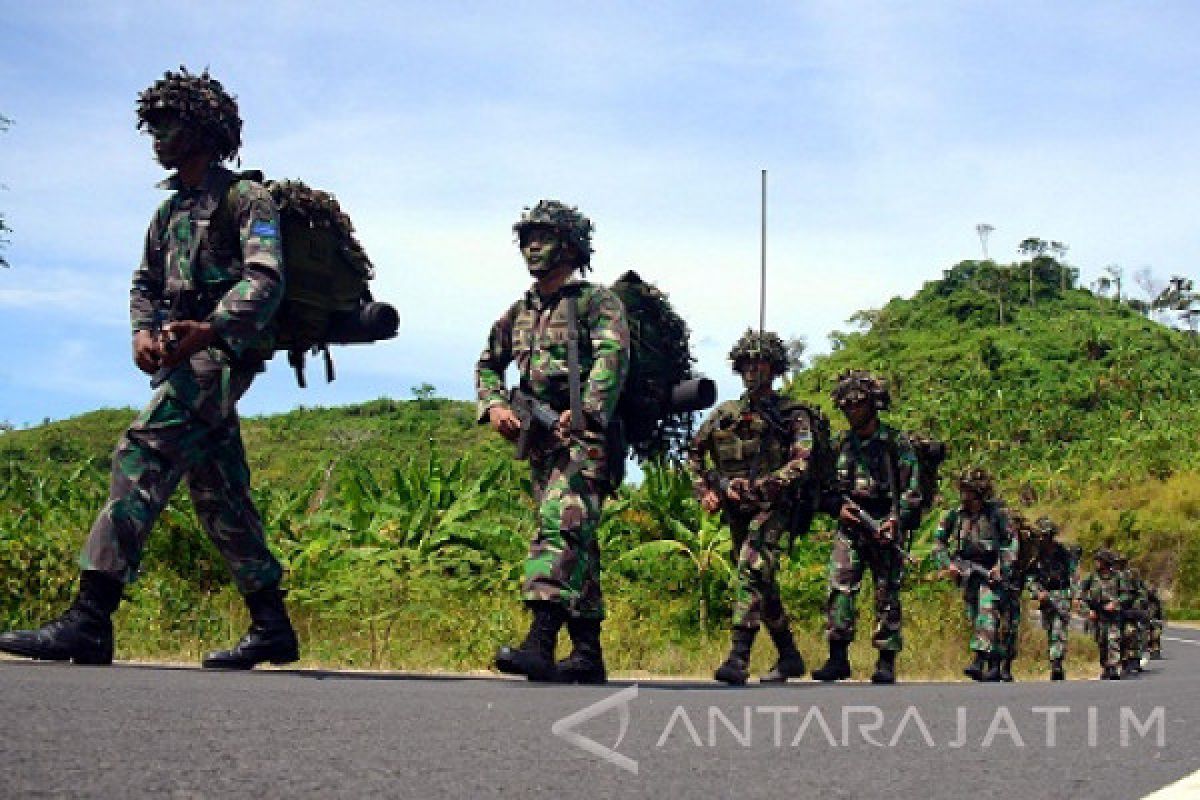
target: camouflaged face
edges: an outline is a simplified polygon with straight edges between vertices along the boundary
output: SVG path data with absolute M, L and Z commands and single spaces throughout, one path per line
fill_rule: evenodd
M 976 492 L 983 500 L 990 500 L 994 493 L 994 485 L 990 474 L 982 468 L 976 467 L 965 470 L 959 477 L 958 486 L 960 491 L 968 490 Z
M 777 334 L 767 331 L 760 332 L 748 328 L 731 350 L 728 357 L 735 371 L 741 371 L 742 365 L 749 361 L 756 360 L 768 361 L 774 375 L 781 375 L 786 372 L 788 365 L 787 351 L 783 342 Z
M 220 162 L 234 157 L 240 148 L 242 123 L 235 98 L 226 92 L 221 83 L 210 76 L 207 70 L 198 75 L 192 75 L 182 65 L 179 72 L 165 72 L 164 77 L 139 94 L 137 107 L 138 129 L 148 128 L 163 119 L 178 119 L 188 128 L 199 133 Z
M 520 243 L 523 232 L 532 227 L 543 227 L 553 231 L 575 250 L 581 268 L 585 268 L 589 265 L 592 252 L 591 238 L 594 227 L 590 219 L 578 211 L 576 207 L 566 205 L 556 200 L 543 199 L 533 207 L 524 209 L 520 218 L 512 227 Z
M 887 410 L 890 406 L 890 393 L 885 381 L 867 371 L 853 370 L 839 376 L 837 384 L 831 393 L 831 399 L 840 410 L 865 399 L 871 401 L 877 411 Z

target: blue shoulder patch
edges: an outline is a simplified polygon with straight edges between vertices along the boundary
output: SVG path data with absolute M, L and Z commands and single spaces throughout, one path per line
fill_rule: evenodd
M 256 220 L 252 225 L 250 231 L 251 235 L 263 237 L 278 237 L 278 228 L 277 224 L 271 221 L 261 220 Z

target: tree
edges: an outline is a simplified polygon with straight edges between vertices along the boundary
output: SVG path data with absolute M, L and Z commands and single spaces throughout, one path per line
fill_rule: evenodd
M 1113 264 L 1105 267 L 1105 274 L 1097 278 L 1093 285 L 1099 294 L 1105 295 L 1111 290 L 1115 288 L 1115 301 L 1120 304 L 1122 297 L 1122 284 L 1124 272 L 1120 266 Z
M 419 407 L 424 408 L 428 408 L 432 406 L 436 391 L 436 387 L 426 381 L 417 386 L 410 387 L 410 391 L 417 402 Z
M 786 347 L 789 371 L 797 372 L 803 369 L 805 365 L 805 353 L 807 349 L 807 339 L 803 336 L 794 336 L 785 341 Z
M 1029 298 L 1030 305 L 1034 305 L 1034 277 L 1035 265 L 1038 259 L 1044 256 L 1045 252 L 1050 248 L 1051 244 L 1037 237 L 1028 237 L 1021 242 L 1018 247 L 1018 252 L 1029 257 L 1028 266 Z

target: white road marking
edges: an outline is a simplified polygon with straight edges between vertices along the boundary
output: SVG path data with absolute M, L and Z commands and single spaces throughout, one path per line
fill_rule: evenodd
M 1200 645 L 1200 641 L 1167 636 L 1160 637 L 1165 641 L 1170 641 L 1174 642 L 1185 643 L 1193 645 Z
M 1145 796 L 1142 800 L 1196 800 L 1200 795 L 1200 770 L 1176 782 Z

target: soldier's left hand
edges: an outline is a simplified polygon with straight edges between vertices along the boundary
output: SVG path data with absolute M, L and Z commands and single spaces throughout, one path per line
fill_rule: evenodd
M 180 320 L 168 324 L 164 329 L 164 335 L 176 341 L 174 347 L 163 353 L 163 367 L 173 367 L 187 360 L 194 354 L 212 344 L 216 337 L 210 323 L 201 321 L 187 320 Z
M 879 526 L 879 538 L 881 541 L 888 542 L 892 541 L 895 537 L 897 522 L 894 518 L 888 518 Z
M 1001 571 L 999 565 L 995 565 L 989 572 L 989 577 L 992 582 L 999 582 L 1001 579 Z
M 742 502 L 746 500 L 751 488 L 750 482 L 744 478 L 735 478 L 730 481 L 727 496 L 734 502 Z
M 569 409 L 561 412 L 556 428 L 556 432 L 558 436 L 563 442 L 567 442 L 570 438 L 571 434 L 571 412 Z

